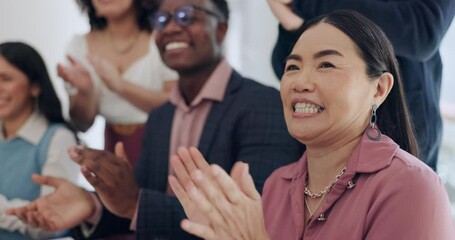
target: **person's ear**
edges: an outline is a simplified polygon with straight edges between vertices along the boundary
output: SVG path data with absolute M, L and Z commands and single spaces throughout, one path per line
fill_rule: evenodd
M 37 84 L 32 84 L 31 87 L 30 91 L 30 95 L 34 98 L 38 97 L 40 95 L 41 91 L 41 89 L 39 85 Z
M 376 91 L 374 95 L 374 100 L 376 104 L 380 105 L 384 102 L 391 90 L 394 84 L 394 78 L 392 74 L 388 72 L 387 72 L 385 73 L 384 73 L 378 78 L 376 86 Z
M 228 27 L 228 23 L 226 22 L 219 22 L 217 26 L 216 37 L 217 42 L 220 44 L 223 42 L 227 32 Z

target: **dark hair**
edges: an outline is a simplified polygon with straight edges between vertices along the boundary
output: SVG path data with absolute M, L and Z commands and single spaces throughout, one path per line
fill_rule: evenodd
M 75 133 L 74 128 L 67 123 L 63 117 L 61 105 L 60 101 L 54 89 L 45 64 L 39 53 L 33 48 L 25 43 L 17 42 L 6 42 L 0 44 L 0 56 L 1 56 L 27 76 L 28 81 L 32 84 L 37 84 L 40 88 L 40 93 L 38 96 L 38 109 L 47 119 L 51 123 L 62 123 Z
M 224 18 L 222 19 L 227 22 L 229 19 L 229 9 L 228 4 L 226 0 L 212 0 L 212 3 L 216 6 L 217 10 L 222 14 L 220 15 Z
M 157 10 L 162 0 L 134 0 L 133 4 L 137 14 L 137 24 L 141 30 L 152 31 L 152 25 L 150 19 L 151 14 Z M 83 12 L 86 12 L 89 18 L 89 23 L 92 30 L 99 30 L 104 29 L 107 25 L 107 20 L 103 17 L 97 16 L 96 10 L 93 5 L 91 0 L 75 0 L 80 7 Z
M 394 78 L 394 85 L 386 99 L 377 111 L 377 116 L 378 126 L 382 132 L 393 139 L 401 148 L 418 157 L 419 155 L 419 150 L 414 131 L 410 113 L 408 109 L 398 64 L 391 44 L 383 31 L 375 24 L 370 20 L 361 14 L 351 10 L 339 10 L 328 14 L 320 16 L 308 21 L 302 28 L 302 32 L 319 23 L 326 23 L 335 27 L 346 34 L 357 46 L 361 57 L 367 65 L 367 74 L 372 80 L 380 77 L 383 73 L 388 72 L 392 74 Z

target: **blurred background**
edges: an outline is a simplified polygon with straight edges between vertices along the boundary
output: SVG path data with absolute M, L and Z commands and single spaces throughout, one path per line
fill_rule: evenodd
M 63 88 L 63 84 L 56 74 L 56 64 L 63 61 L 66 45 L 74 34 L 82 34 L 90 30 L 87 22 L 73 0 L 1 0 L 0 5 L 0 42 L 15 40 L 27 42 L 36 48 L 45 59 L 58 93 L 63 103 L 66 113 L 68 106 L 68 100 Z M 269 86 L 279 87 L 279 82 L 273 73 L 270 61 L 270 56 L 277 34 L 277 22 L 271 13 L 266 1 L 250 0 L 230 0 L 231 18 L 229 34 L 225 46 L 226 55 L 230 63 L 243 74 Z M 455 36 L 455 25 L 453 23 L 441 45 L 441 52 L 444 64 L 444 70 L 441 107 L 445 115 L 444 126 L 444 138 L 439 160 L 438 173 L 446 185 L 452 204 L 452 213 L 455 217 L 455 93 L 455 48 Z M 103 136 L 103 126 L 104 122 L 103 118 L 98 118 L 94 126 L 87 133 L 80 135 L 89 147 L 102 149 L 104 143 Z M 81 184 L 85 184 L 81 176 Z

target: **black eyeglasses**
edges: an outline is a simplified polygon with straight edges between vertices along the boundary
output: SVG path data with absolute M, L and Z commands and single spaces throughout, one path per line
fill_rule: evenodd
M 152 24 L 155 29 L 160 30 L 164 28 L 170 21 L 172 17 L 177 24 L 181 26 L 187 26 L 193 23 L 195 16 L 195 10 L 198 10 L 215 17 L 218 19 L 222 19 L 219 15 L 212 11 L 197 5 L 187 4 L 188 5 L 183 5 L 174 11 L 170 12 L 160 11 L 156 12 L 152 17 Z

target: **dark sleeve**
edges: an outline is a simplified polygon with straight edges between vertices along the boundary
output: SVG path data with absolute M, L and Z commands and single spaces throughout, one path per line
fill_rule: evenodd
M 169 196 L 161 192 L 150 190 L 143 190 L 141 196 L 139 207 L 136 233 L 137 231 L 137 239 L 179 239 L 184 240 L 199 239 L 184 232 L 180 227 L 180 223 L 186 216 L 177 198 L 175 197 Z
M 141 157 L 136 167 L 136 175 L 138 183 L 141 188 L 141 193 L 137 216 L 136 237 L 141 240 L 166 239 L 177 239 L 181 240 L 194 239 L 199 239 L 184 232 L 180 227 L 180 223 L 186 216 L 177 198 L 166 194 L 167 181 L 169 164 L 169 146 L 170 130 L 172 123 L 172 110 L 168 103 L 151 114 L 146 124 L 146 132 L 144 135 L 142 152 Z
M 285 62 L 286 57 L 290 54 L 295 43 L 298 39 L 301 33 L 301 30 L 292 31 L 288 31 L 283 28 L 281 24 L 279 25 L 278 38 L 275 44 L 272 54 L 272 65 L 275 75 L 280 79 L 284 72 Z
M 270 91 L 260 91 L 249 93 L 249 100 L 244 100 L 244 106 L 246 106 L 246 113 L 240 120 L 236 128 L 235 139 L 238 151 L 235 161 L 242 161 L 248 164 L 250 173 L 259 192 L 262 192 L 265 181 L 275 169 L 298 160 L 303 152 L 304 146 L 289 135 L 284 119 L 284 116 L 278 91 L 274 89 L 267 89 Z
M 70 231 L 70 235 L 76 240 L 89 239 L 97 239 L 101 237 L 111 236 L 116 235 L 131 234 L 133 233 L 129 229 L 131 222 L 129 219 L 119 217 L 113 214 L 103 207 L 102 217 L 101 217 L 100 221 L 96 227 L 95 231 L 87 238 L 85 238 L 81 231 L 80 227 L 75 228 Z
M 453 18 L 455 10 L 455 1 L 451 0 L 407 0 L 403 1 L 363 0 L 315 0 L 311 1 L 307 0 L 295 1 L 294 2 L 294 9 L 300 16 L 304 16 L 308 19 L 318 15 L 329 13 L 335 10 L 344 9 L 350 9 L 361 13 L 380 26 L 392 43 L 395 51 L 396 55 L 407 58 L 419 61 L 424 61 L 430 58 L 438 51 L 440 43 L 448 28 Z

